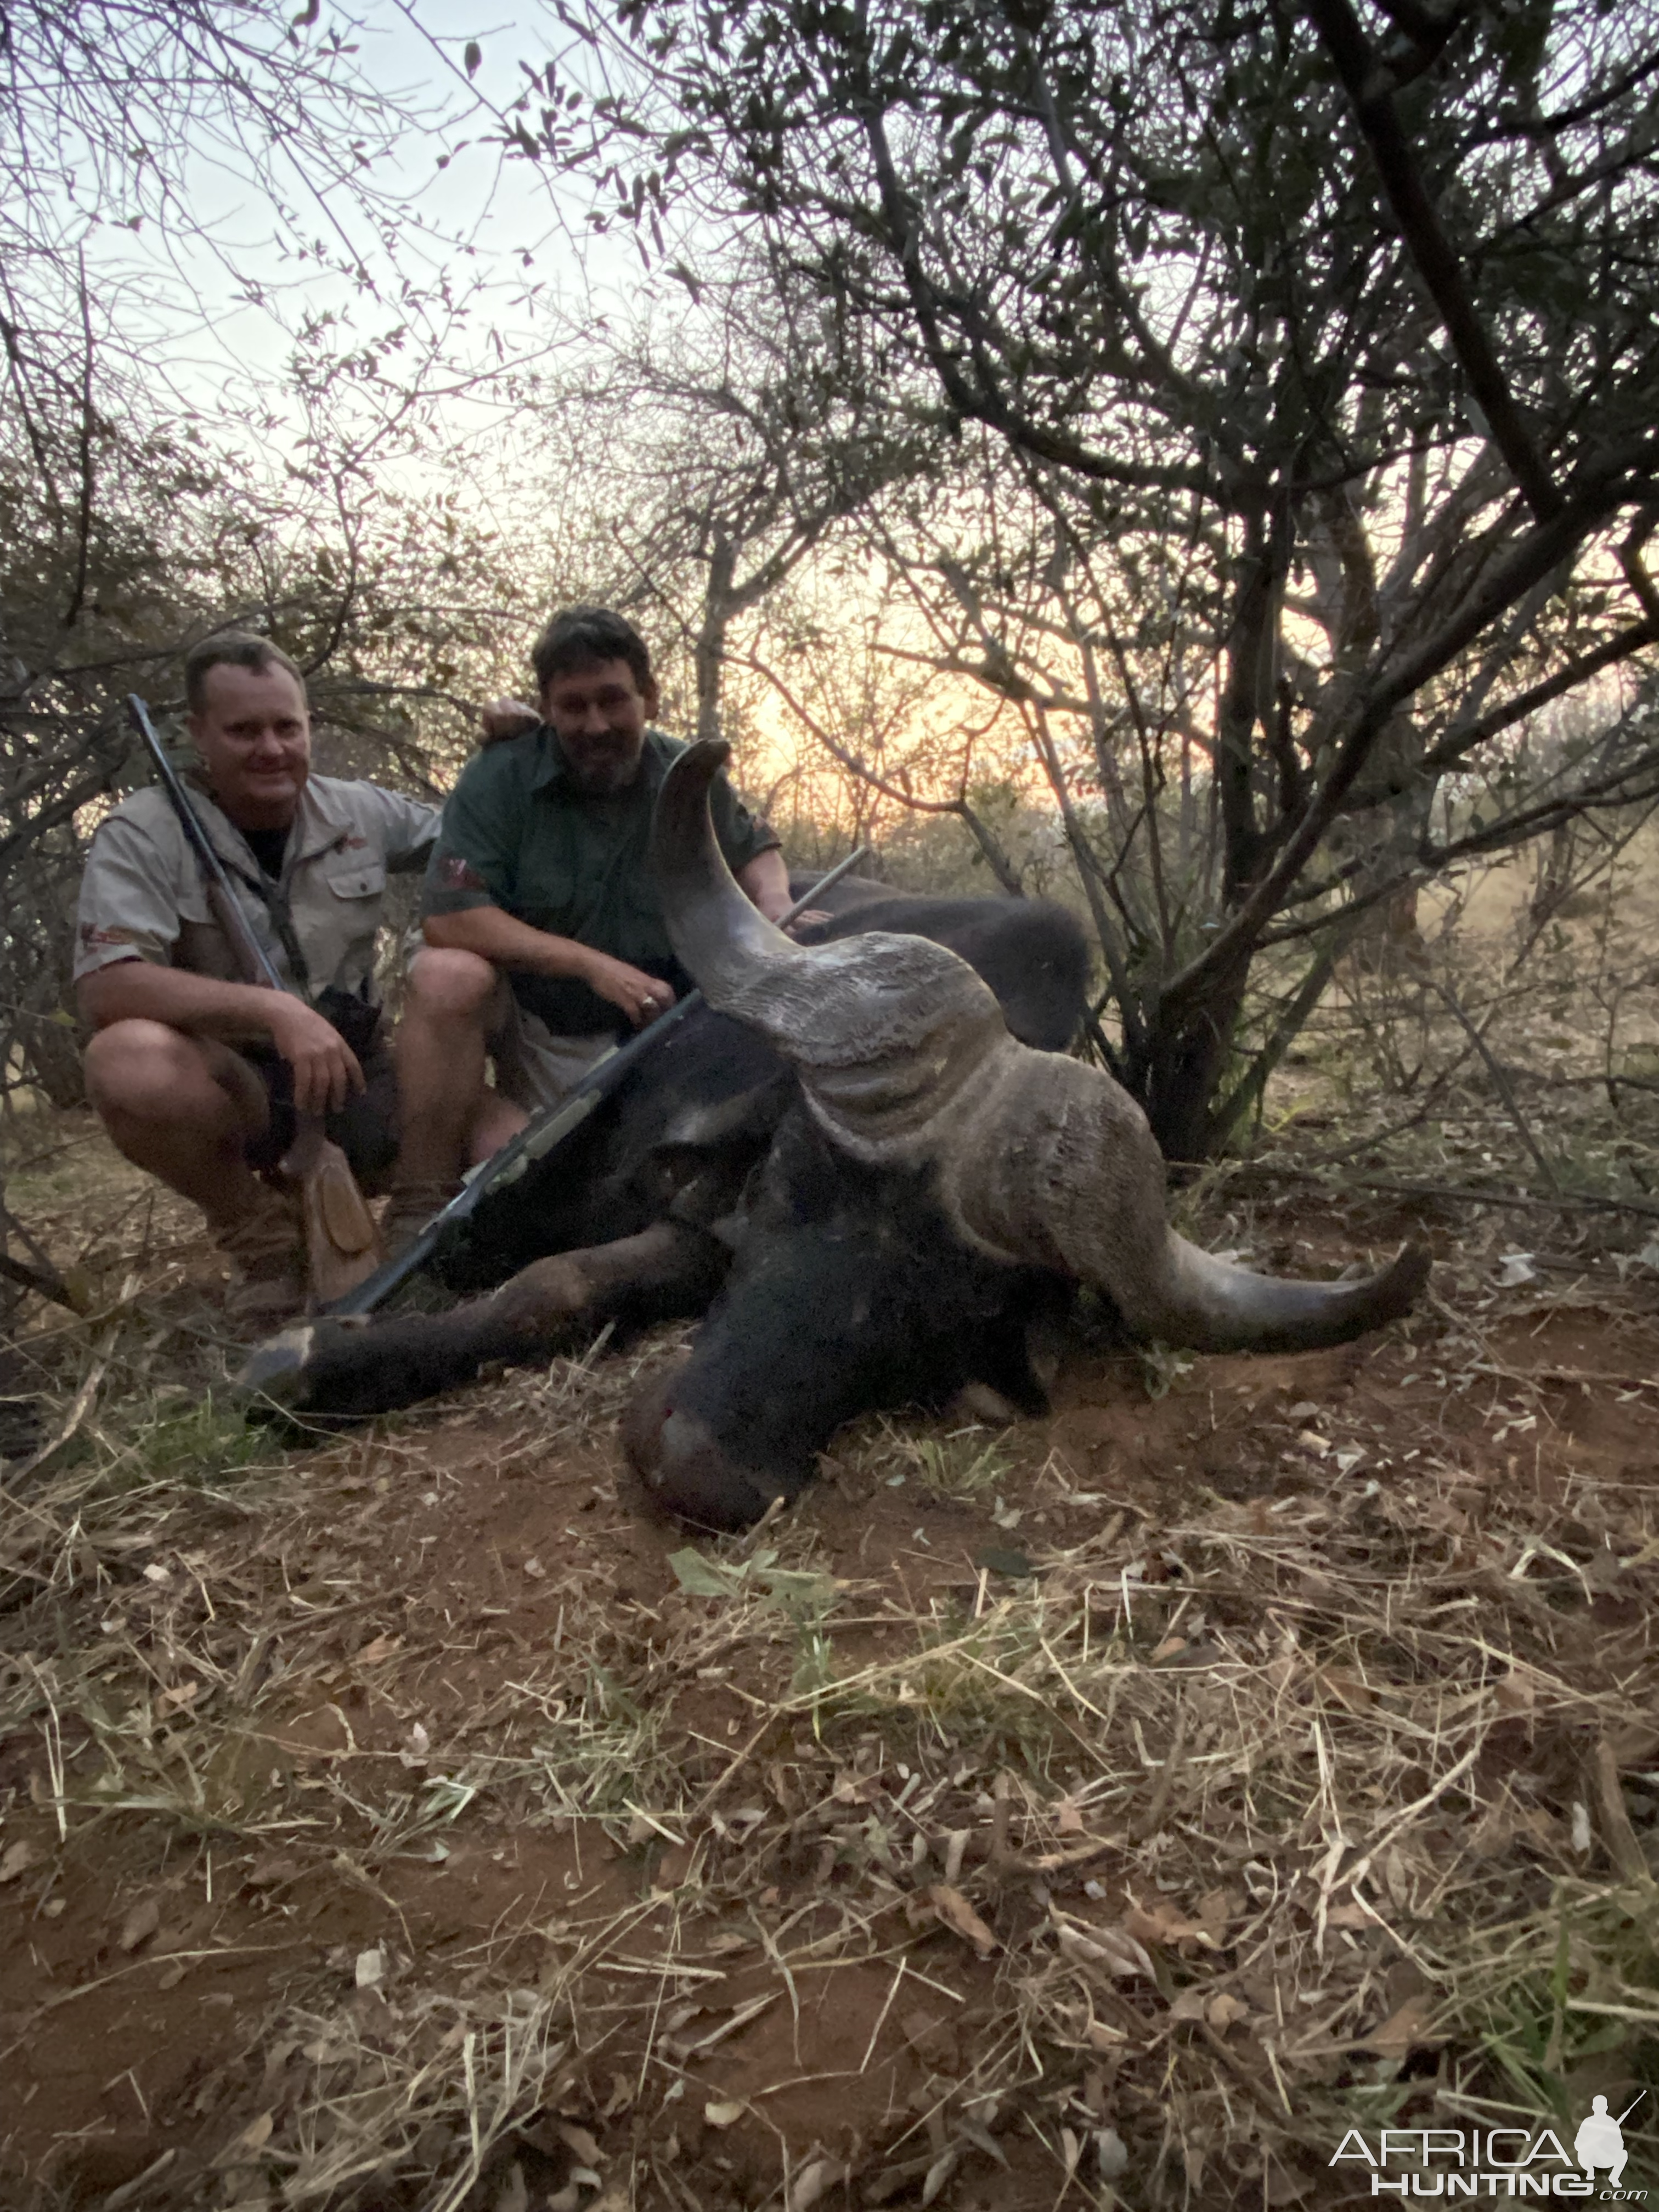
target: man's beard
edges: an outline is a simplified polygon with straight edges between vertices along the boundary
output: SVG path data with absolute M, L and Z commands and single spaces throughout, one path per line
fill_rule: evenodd
M 579 751 L 562 739 L 561 748 L 568 779 L 580 795 L 599 798 L 616 795 L 629 787 L 637 777 L 644 746 L 595 746 L 590 750 Z

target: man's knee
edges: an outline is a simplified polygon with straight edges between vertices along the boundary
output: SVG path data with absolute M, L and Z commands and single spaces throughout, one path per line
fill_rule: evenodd
M 88 1096 L 100 1117 L 122 1116 L 219 1133 L 235 1130 L 250 1136 L 263 1125 L 266 1111 L 262 1085 L 246 1062 L 224 1045 L 191 1036 L 163 1023 L 130 1018 L 96 1031 L 83 1055 Z
M 443 1018 L 484 1021 L 492 1008 L 500 981 L 495 965 L 476 954 L 461 949 L 426 947 L 416 954 L 409 969 L 406 1012 L 419 1012 Z
M 96 1109 L 144 1113 L 166 1103 L 204 1072 L 200 1054 L 191 1038 L 166 1024 L 148 1019 L 131 1018 L 112 1024 L 95 1033 L 86 1048 L 84 1064 L 89 1095 Z

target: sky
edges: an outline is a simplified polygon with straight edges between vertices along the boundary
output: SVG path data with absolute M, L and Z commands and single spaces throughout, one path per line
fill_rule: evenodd
M 403 279 L 429 287 L 441 271 L 457 290 L 473 292 L 465 324 L 450 333 L 462 359 L 483 366 L 544 356 L 554 338 L 568 346 L 599 318 L 624 319 L 638 301 L 640 264 L 629 240 L 588 234 L 580 194 L 558 191 L 539 169 L 481 141 L 491 121 L 472 95 L 504 106 L 525 88 L 520 60 L 542 61 L 550 51 L 546 21 L 532 3 L 481 24 L 477 9 L 453 0 L 362 0 L 349 19 L 326 6 L 307 38 L 338 25 L 350 29 L 363 73 L 376 88 L 434 117 L 434 128 L 410 135 L 392 161 L 378 165 L 374 178 L 404 210 L 396 262 L 379 247 L 370 225 L 337 192 L 331 207 L 368 266 L 376 296 L 363 298 L 342 275 L 274 250 L 275 217 L 259 179 L 228 166 L 204 143 L 185 174 L 183 204 L 206 235 L 197 238 L 149 224 L 137 234 L 105 227 L 89 238 L 91 264 L 133 280 L 156 371 L 204 412 L 258 391 L 270 403 L 283 380 L 295 329 L 307 316 L 334 314 L 365 334 L 398 321 Z M 484 58 L 470 83 L 462 63 L 466 45 L 477 39 Z M 243 294 L 240 274 L 257 276 L 269 304 L 252 304 Z M 277 156 L 276 175 L 301 199 L 303 181 Z M 437 155 L 470 138 L 441 172 Z M 468 410 L 458 404 L 455 427 L 465 428 Z

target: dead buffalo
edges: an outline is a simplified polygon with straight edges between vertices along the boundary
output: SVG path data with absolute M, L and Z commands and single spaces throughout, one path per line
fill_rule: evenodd
M 934 936 L 896 933 L 885 899 L 852 900 L 816 945 L 794 943 L 760 916 L 732 880 L 711 834 L 705 793 L 727 749 L 702 743 L 674 764 L 658 804 L 653 855 L 674 950 L 714 1010 L 686 1022 L 514 1204 L 517 1231 L 548 1252 L 495 1291 L 444 1316 L 398 1317 L 362 1328 L 320 1322 L 288 1332 L 253 1356 L 246 1379 L 301 1413 L 339 1418 L 404 1404 L 471 1376 L 487 1361 L 542 1359 L 605 1317 L 639 1321 L 708 1311 L 686 1359 L 634 1401 L 623 1422 L 628 1461 L 661 1506 L 706 1528 L 738 1528 L 803 1486 L 837 1426 L 872 1407 L 941 1403 L 969 1381 L 985 1382 L 1026 1410 L 1043 1403 L 1026 1351 L 1030 1327 L 1086 1284 L 1104 1295 L 1136 1334 L 1204 1350 L 1303 1349 L 1340 1342 L 1406 1312 L 1425 1280 L 1427 1258 L 1407 1250 L 1382 1274 L 1340 1285 L 1275 1281 L 1212 1259 L 1167 1227 L 1162 1161 L 1139 1109 L 1108 1076 L 1056 1050 L 1080 1011 L 1080 951 L 1065 1030 L 1043 1035 L 1007 971 L 990 988 L 1000 940 L 985 935 L 985 907 L 1027 933 L 1046 911 L 1016 902 L 975 902 L 975 967 Z M 507 1272 L 499 1249 L 473 1261 Z M 873 905 L 889 927 L 865 927 Z

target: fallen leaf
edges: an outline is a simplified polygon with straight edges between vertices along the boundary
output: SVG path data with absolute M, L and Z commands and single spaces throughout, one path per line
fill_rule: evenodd
M 234 2166 L 261 2148 L 270 2139 L 274 2125 L 274 2115 L 270 2110 L 258 2114 L 246 2127 L 228 2142 L 216 2156 L 214 2164 L 221 2169 Z
M 546 1578 L 547 1571 L 538 1558 L 532 1557 L 525 1559 L 523 1571 L 526 1575 L 532 1579 L 538 1580 Z
M 1218 2033 L 1224 2033 L 1230 2027 L 1248 2017 L 1249 2007 L 1243 2001 L 1228 1991 L 1217 1994 L 1207 2008 L 1208 2024 Z
M 200 1693 L 203 1686 L 198 1680 L 189 1680 L 164 1692 L 158 1701 L 158 1710 L 164 1713 L 178 1711 L 192 1704 Z
M 1530 1715 L 1535 1703 L 1536 1680 L 1527 1669 L 1516 1668 L 1511 1670 L 1496 1684 L 1493 1693 L 1498 1703 L 1510 1713 Z
M 1413 1909 L 1413 1893 L 1404 1856 L 1397 1845 L 1390 1845 L 1382 1855 L 1382 1868 L 1384 1881 L 1393 1905 L 1399 1911 L 1407 1912 Z
M 357 1988 L 378 1986 L 385 1976 L 385 1954 L 379 1947 L 359 1952 L 355 1960 L 355 1982 Z
M 403 1649 L 403 1638 L 392 1635 L 380 1635 L 360 1649 L 355 1656 L 355 1665 L 370 1668 L 380 1666 Z
M 118 1940 L 121 1951 L 131 1953 L 155 1934 L 160 1923 L 161 1914 L 159 1901 L 152 1897 L 141 1900 L 131 1908 L 123 1923 Z
M 921 2202 L 924 2209 L 934 2201 L 955 2172 L 961 2155 L 959 2147 L 952 2145 L 930 2166 L 924 2179 Z
M 39 1862 L 40 1855 L 33 1844 L 23 1839 L 10 1844 L 0 1857 L 0 1884 L 6 1884 L 15 1880 L 28 1868 Z
M 995 1936 L 958 1889 L 948 1884 L 941 1883 L 933 1885 L 927 1894 L 940 1920 L 972 1944 L 981 1959 L 987 1957 L 998 1948 Z
M 1350 1903 L 1331 1907 L 1327 1915 L 1327 1925 L 1336 1929 L 1354 1930 L 1376 1927 L 1376 1917 L 1357 1904 Z
M 1109 2184 L 1118 2179 L 1127 2169 L 1128 2160 L 1127 2149 L 1115 2129 L 1109 2126 L 1095 2131 L 1095 2142 L 1097 2164 L 1101 2179 Z
M 1516 1823 L 1507 1805 L 1500 1802 L 1489 1807 L 1469 1837 L 1469 1848 L 1475 1856 L 1485 1858 L 1497 1856 L 1504 1851 L 1515 1835 Z
M 1179 1913 L 1161 1900 L 1156 1900 L 1150 1910 L 1133 1904 L 1124 1916 L 1123 1928 L 1129 1936 L 1143 1944 L 1165 1946 L 1194 1940 L 1208 1949 L 1216 1948 L 1215 1940 L 1207 1927 Z
M 849 2169 L 841 2161 L 830 2159 L 820 2159 L 809 2163 L 796 2176 L 787 2200 L 787 2212 L 808 2212 L 826 2193 L 846 2178 Z
M 1057 1801 L 1054 1808 L 1058 1833 L 1061 1835 L 1079 1835 L 1084 1833 L 1084 1820 L 1080 1811 L 1073 1800 L 1068 1797 L 1064 1797 Z
M 732 2126 L 741 2118 L 746 2108 L 743 2103 L 735 2101 L 712 2101 L 705 2104 L 703 2117 L 708 2124 L 718 2129 L 723 2129 Z
M 1155 1981 L 1155 1970 L 1146 1950 L 1124 1929 L 1097 1928 L 1086 1934 L 1068 1925 L 1060 1924 L 1057 1933 L 1060 1954 L 1074 1964 L 1101 1966 L 1115 1978 L 1143 1978 Z
M 529 2193 L 521 2163 L 515 2159 L 510 2166 L 506 2178 L 494 2197 L 491 2212 L 528 2212 L 530 2202 Z
M 1241 1902 L 1223 1888 L 1218 1887 L 1207 1893 L 1201 1898 L 1194 1917 L 1199 1925 L 1206 1931 L 1218 1948 L 1224 1944 L 1228 1926 Z
M 603 2155 L 596 2139 L 591 2132 L 579 2125 L 561 2122 L 558 2131 L 562 2139 L 583 2166 L 596 2169 L 603 2161 Z
M 1425 1993 L 1411 1996 L 1375 2030 L 1364 2036 L 1363 2047 L 1384 2057 L 1403 2061 L 1414 2048 L 1432 2047 L 1446 2039 L 1431 2033 L 1428 2024 L 1433 2014 L 1431 2001 Z

